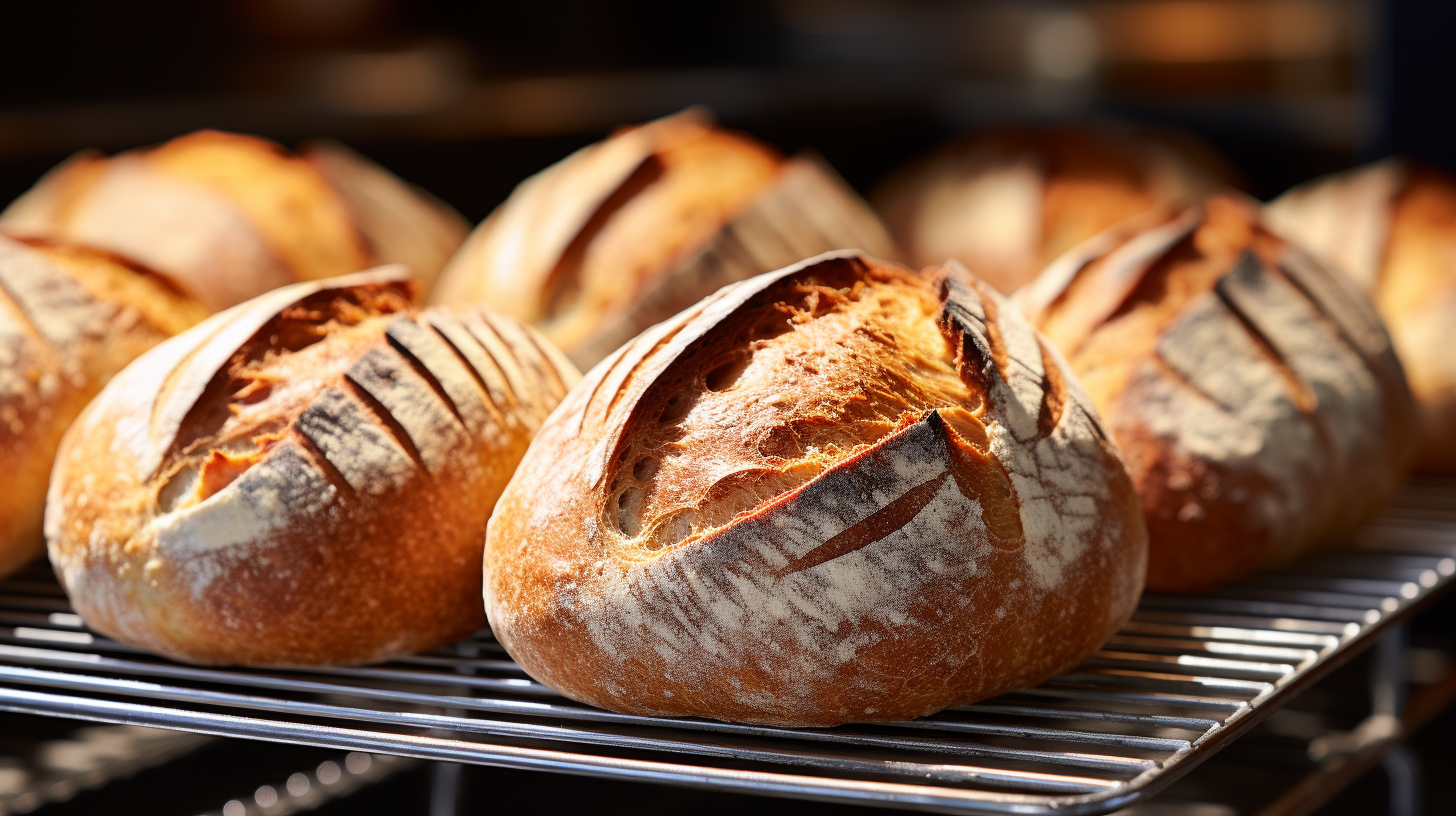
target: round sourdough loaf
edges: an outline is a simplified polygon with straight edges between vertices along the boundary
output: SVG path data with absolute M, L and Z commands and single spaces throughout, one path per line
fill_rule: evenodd
M 41 554 L 45 546 L 41 528 L 46 486 L 56 451 L 65 430 L 108 379 L 143 352 L 206 317 L 206 310 L 156 274 L 102 251 L 72 245 L 35 240 L 23 241 L 0 236 L 0 463 L 0 577 L 8 574 Z
M 1378 315 L 1352 285 L 1263 227 L 1253 202 L 1221 194 L 1179 215 L 1152 215 L 1107 231 L 1064 255 L 1015 297 L 1018 304 L 1067 357 L 1120 446 L 1142 498 L 1150 536 L 1148 587 L 1167 591 L 1206 588 L 1291 559 L 1314 545 L 1348 534 L 1393 494 L 1412 455 L 1414 403 Z
M 785 159 L 777 150 L 750 137 L 713 126 L 704 110 L 696 108 L 641 126 L 623 129 L 603 142 L 586 147 L 527 180 L 473 233 L 442 275 L 431 302 L 447 305 L 484 303 L 532 323 L 580 365 L 592 365 L 648 327 L 663 321 L 725 285 L 827 250 L 855 247 L 891 257 L 896 251 L 872 210 L 823 162 L 810 156 Z
M 45 518 L 50 557 L 76 609 L 90 627 L 176 659 L 208 664 L 318 664 L 367 662 L 447 643 L 481 626 L 480 561 L 488 514 L 534 432 L 576 378 L 572 366 L 520 324 L 479 309 L 456 314 L 414 309 L 416 285 L 399 267 L 283 288 L 223 312 L 151 351 L 118 375 L 73 425 L 57 458 Z
M 993 130 L 954 141 L 894 174 L 876 191 L 873 201 L 909 260 L 919 267 L 954 257 L 987 282 L 1007 294 L 1024 284 L 1062 252 L 1124 219 L 1166 204 L 1189 205 L 1234 182 L 1234 172 L 1207 147 L 1180 134 L 1157 131 L 1073 128 L 1037 129 L 1018 128 Z
M 906 719 L 1004 692 L 1073 668 L 1130 616 L 1141 588 L 1147 537 L 1134 491 L 1115 450 L 1060 358 L 998 295 L 959 269 L 942 269 L 934 281 L 859 254 L 832 253 L 729 287 L 642 336 L 594 369 L 548 420 L 499 502 L 491 521 L 485 558 L 487 614 L 498 639 L 529 674 L 571 698 L 619 711 L 798 726 Z
M 468 226 L 452 209 L 349 150 L 333 143 L 317 143 L 296 155 L 274 143 L 256 137 L 204 130 L 149 148 L 107 157 L 93 151 L 81 153 L 51 171 L 0 215 L 0 228 L 13 234 L 59 237 L 101 247 L 140 261 L 167 275 L 212 310 L 225 308 L 284 284 L 351 273 L 382 263 L 406 263 L 422 280 L 432 280 L 465 237 Z
M 1395 160 L 1389 160 L 1315 181 L 1289 191 L 1265 208 L 1271 226 L 1351 278 L 1374 302 L 1385 322 L 1420 409 L 1418 470 L 1456 475 L 1456 180 L 1434 169 Z

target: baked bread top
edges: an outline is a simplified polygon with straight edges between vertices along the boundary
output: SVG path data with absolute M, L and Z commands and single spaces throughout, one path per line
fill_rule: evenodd
M 1393 495 L 1412 454 L 1412 397 L 1384 329 L 1372 307 L 1351 284 L 1266 228 L 1253 201 L 1222 194 L 1182 213 L 1154 213 L 1122 223 L 1067 253 L 1015 296 L 1020 307 L 1066 356 L 1120 445 L 1142 498 L 1152 540 L 1148 587 L 1167 590 L 1202 589 L 1280 563 L 1352 529 Z
M 575 378 L 574 368 L 523 326 L 480 309 L 457 314 L 415 308 L 418 286 L 400 266 L 278 289 L 218 315 L 147 354 L 115 378 L 78 420 L 58 455 L 45 517 L 50 556 L 80 615 L 99 631 L 175 658 L 200 663 L 299 664 L 363 662 L 446 643 L 481 625 L 479 559 L 488 515 L 533 433 Z
M 1054 351 L 988 288 L 952 268 L 932 282 L 897 266 L 850 253 L 831 253 L 732 286 L 638 338 L 592 371 L 545 425 L 493 515 L 486 552 L 486 607 L 498 638 L 529 673 L 569 696 L 618 710 L 803 725 L 916 716 L 1038 680 L 1077 663 L 1130 614 L 1140 589 L 1146 536 L 1130 483 L 1099 422 Z
M 108 253 L 81 246 L 36 239 L 21 240 L 0 236 L 0 457 L 7 465 L 0 473 L 0 576 L 39 555 L 43 545 L 40 527 L 44 494 L 54 453 L 66 428 L 109 378 L 142 352 L 206 317 L 206 310 L 156 273 Z
M 451 209 L 338 145 L 322 144 L 300 156 L 258 137 L 204 130 L 149 148 L 107 157 L 95 151 L 82 152 L 55 168 L 0 214 L 0 228 L 14 234 L 61 238 L 107 249 L 156 268 L 214 311 L 286 284 L 352 273 L 382 262 L 409 262 L 416 276 L 431 281 L 467 232 L 463 220 Z
M 1420 442 L 1417 468 L 1432 473 L 1456 474 L 1456 355 L 1450 350 L 1456 346 L 1456 180 L 1434 169 L 1399 160 L 1388 160 L 1300 185 L 1264 208 L 1271 225 L 1347 276 L 1371 298 L 1385 321 L 1420 407 Z
M 1033 278 L 1048 263 L 1078 243 L 1123 220 L 1159 206 L 1192 204 L 1235 182 L 1232 170 L 1207 147 L 1177 133 L 1085 128 L 1005 128 L 972 135 L 946 145 L 895 173 L 875 193 L 872 200 L 912 264 L 923 266 L 955 258 L 1002 292 L 1009 293 Z

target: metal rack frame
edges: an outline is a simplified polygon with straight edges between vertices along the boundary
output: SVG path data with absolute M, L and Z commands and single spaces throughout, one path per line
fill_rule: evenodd
M 486 631 L 446 648 L 375 666 L 282 670 L 208 669 L 173 663 L 89 632 L 72 612 L 54 579 L 40 567 L 0 584 L 0 710 L 430 759 L 774 795 L 949 812 L 1089 814 L 1108 812 L 1152 796 L 1449 588 L 1456 576 L 1456 482 L 1424 482 L 1411 485 L 1393 506 L 1359 533 L 1351 548 L 1323 553 L 1292 567 L 1202 595 L 1147 595 L 1129 625 L 1075 671 L 1029 689 L 916 721 L 822 729 L 790 729 L 615 714 L 568 701 L 524 675 Z

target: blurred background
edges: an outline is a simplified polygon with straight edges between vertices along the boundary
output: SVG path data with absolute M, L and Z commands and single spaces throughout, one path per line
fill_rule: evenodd
M 717 2 L 538 0 L 511 3 L 380 0 L 236 0 L 117 3 L 54 1 L 7 5 L 0 47 L 0 197 L 8 202 L 64 157 L 87 147 L 113 151 L 153 143 L 205 126 L 257 134 L 291 145 L 316 136 L 337 137 L 455 206 L 473 222 L 483 218 L 519 181 L 615 128 L 704 102 L 722 121 L 792 151 L 813 147 L 863 193 L 903 162 L 965 130 L 1011 122 L 1130 120 L 1185 127 L 1225 153 L 1242 172 L 1251 192 L 1266 198 L 1315 175 L 1398 152 L 1456 172 L 1455 3 L 1413 0 L 1091 0 L 1084 2 L 885 0 L 744 0 Z M 409 761 L 386 767 L 309 749 L 181 740 L 147 749 L 170 770 L 142 771 L 129 784 L 52 797 L 44 812 L 82 814 L 150 801 L 154 812 L 279 813 L 261 803 L 298 768 L 357 774 L 373 793 L 311 804 L 326 813 L 425 813 L 431 800 L 466 810 L 498 806 L 642 813 L 717 813 L 751 806 L 776 812 L 840 813 L 834 808 L 480 769 L 450 775 Z M 23 777 L 14 758 L 50 745 L 155 738 L 0 714 L 0 786 Z M 1428 813 L 1455 807 L 1441 770 L 1456 759 L 1449 711 L 1415 745 L 1425 765 Z M 1386 779 L 1376 771 L 1319 812 L 1329 814 L 1383 812 Z M 1267 744 L 1249 740 L 1240 768 L 1268 761 Z M 1357 662 L 1334 682 L 1363 683 L 1368 668 Z M 1215 778 L 1227 790 L 1250 782 L 1238 772 Z M 1456 634 L 1446 626 L 1426 634 L 1444 644 Z M 15 812 L 43 807 L 38 800 L 8 806 Z
M 12 5 L 0 43 L 0 194 L 8 201 L 64 156 L 86 147 L 114 150 L 152 143 L 204 126 L 257 133 L 290 145 L 320 134 L 342 139 L 479 220 L 521 179 L 617 126 L 706 102 L 725 122 L 792 150 L 812 145 L 863 191 L 895 165 L 959 131 L 990 123 L 1125 118 L 1189 127 L 1232 157 L 1257 195 L 1270 196 L 1307 177 L 1396 151 L 1456 170 L 1456 114 L 1448 100 L 1456 53 L 1442 41 L 1456 24 L 1456 4 L 1410 0 L 1098 0 L 1092 2 L 743 0 L 710 3 L 535 1 L 527 3 L 454 3 L 431 0 L 247 0 L 123 3 L 69 1 Z

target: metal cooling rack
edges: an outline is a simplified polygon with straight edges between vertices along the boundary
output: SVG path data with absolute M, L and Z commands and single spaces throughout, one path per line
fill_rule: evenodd
M 204 669 L 173 663 L 89 632 L 72 612 L 56 582 L 41 565 L 0 585 L 0 710 L 403 756 L 764 794 L 952 812 L 1092 814 L 1113 811 L 1156 793 L 1449 587 L 1456 572 L 1456 481 L 1415 483 L 1347 548 L 1205 595 L 1149 595 L 1125 629 L 1074 672 L 996 699 L 911 722 L 798 730 L 621 715 L 572 703 L 524 675 L 486 631 L 453 646 L 376 666 L 301 670 Z

